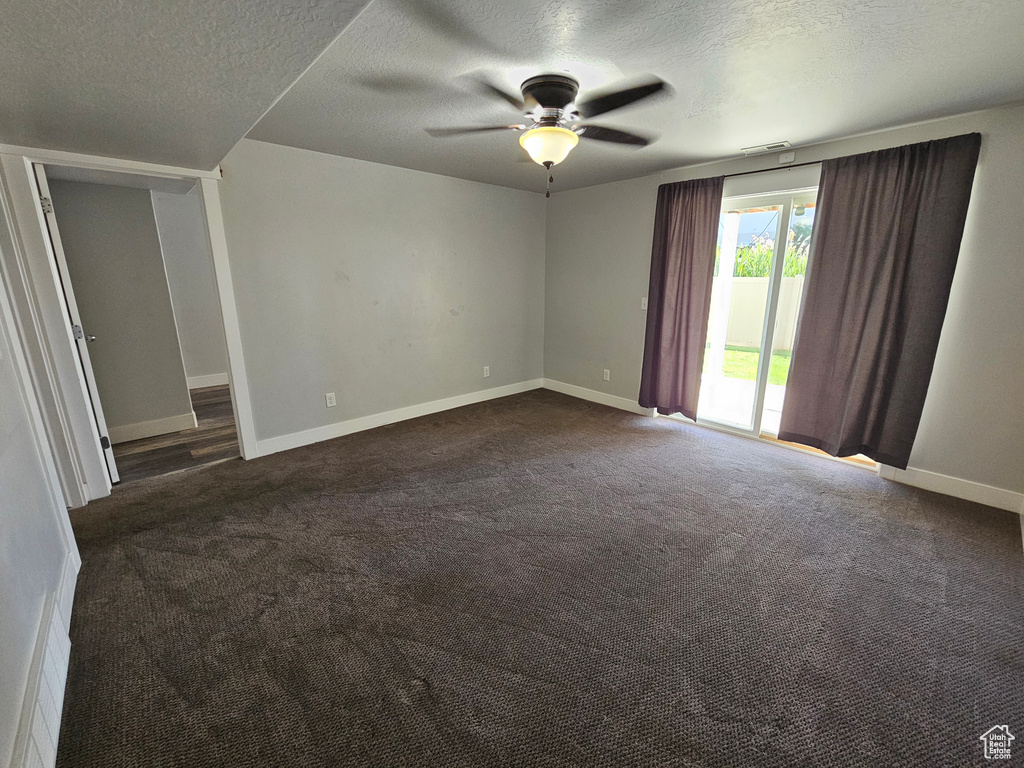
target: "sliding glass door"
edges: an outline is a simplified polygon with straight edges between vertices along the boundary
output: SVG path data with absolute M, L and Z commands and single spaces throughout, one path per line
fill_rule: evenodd
M 791 355 L 795 339 L 796 329 L 803 298 L 811 235 L 815 213 L 815 193 L 792 198 L 786 231 L 785 252 L 777 293 L 777 303 L 773 331 L 765 340 L 772 350 L 771 361 L 767 378 L 759 432 L 777 436 L 780 422 Z
M 806 271 L 816 191 L 812 189 L 796 193 L 725 199 L 721 215 L 707 341 L 697 419 L 711 421 L 756 434 L 777 434 Z

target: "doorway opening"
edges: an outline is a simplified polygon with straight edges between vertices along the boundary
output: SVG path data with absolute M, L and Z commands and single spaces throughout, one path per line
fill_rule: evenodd
M 720 221 L 708 335 L 697 417 L 751 433 L 777 435 L 808 261 L 810 237 L 814 219 L 816 190 L 811 189 L 793 193 L 724 199 Z
M 195 180 L 169 179 L 36 163 L 34 169 L 54 262 L 79 364 L 112 486 L 241 456 L 228 380 L 228 361 L 209 237 Z

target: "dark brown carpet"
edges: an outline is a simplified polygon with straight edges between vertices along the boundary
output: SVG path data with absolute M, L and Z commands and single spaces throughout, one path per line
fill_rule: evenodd
M 72 653 L 58 763 L 62 766 L 964 766 L 982 764 L 980 734 L 997 723 L 1024 732 L 1024 562 L 1018 516 L 883 481 L 863 469 L 663 419 L 645 419 L 540 390 L 248 462 L 235 462 L 136 483 L 72 516 L 83 559 L 72 624 Z

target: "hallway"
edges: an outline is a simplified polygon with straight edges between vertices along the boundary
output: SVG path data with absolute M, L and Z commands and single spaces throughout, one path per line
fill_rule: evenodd
M 197 428 L 114 445 L 113 449 L 122 484 L 237 457 L 240 455 L 229 387 L 221 385 L 190 390 L 190 396 L 198 424 Z

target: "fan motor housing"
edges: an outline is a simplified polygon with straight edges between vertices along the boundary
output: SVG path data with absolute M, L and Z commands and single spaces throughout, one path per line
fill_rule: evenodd
M 531 78 L 523 82 L 521 89 L 524 97 L 527 101 L 532 100 L 545 109 L 563 109 L 575 100 L 579 90 L 579 83 L 573 78 L 561 75 L 547 74 Z

